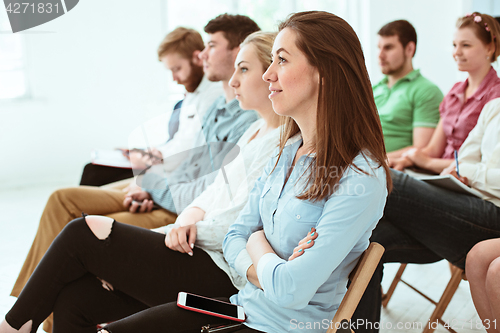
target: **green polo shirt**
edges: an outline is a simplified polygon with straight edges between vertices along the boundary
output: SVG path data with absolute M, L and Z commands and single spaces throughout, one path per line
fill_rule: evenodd
M 385 141 L 386 151 L 391 152 L 409 146 L 413 145 L 413 128 L 418 127 L 422 127 L 435 128 L 440 118 L 439 111 L 439 105 L 443 99 L 443 95 L 437 86 L 422 76 L 419 70 L 414 70 L 399 80 L 390 88 L 387 87 L 388 78 L 386 77 L 373 87 L 373 94 L 380 118 Z

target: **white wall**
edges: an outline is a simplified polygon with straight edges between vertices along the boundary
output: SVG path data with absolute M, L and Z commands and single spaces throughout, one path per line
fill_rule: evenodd
M 96 147 L 109 148 L 127 145 L 129 133 L 142 121 L 162 112 L 146 106 L 152 102 L 159 103 L 167 99 L 166 83 L 172 79 L 157 60 L 156 49 L 163 36 L 160 6 L 160 0 L 149 0 L 140 3 L 120 0 L 87 0 L 79 2 L 75 8 L 60 18 L 23 33 L 28 65 L 28 76 L 33 99 L 14 102 L 0 102 L 0 141 L 3 152 L 0 161 L 0 187 L 5 188 L 29 184 L 59 181 L 78 184 L 82 168 L 89 159 L 91 149 Z
M 377 32 L 385 23 L 399 19 L 405 19 L 414 25 L 417 32 L 417 50 L 413 63 L 415 69 L 420 69 L 422 74 L 439 86 L 443 94 L 447 93 L 454 83 L 467 77 L 466 73 L 459 72 L 452 57 L 452 40 L 456 22 L 458 18 L 470 12 L 477 11 L 496 16 L 500 16 L 500 0 L 494 0 L 369 0 L 355 0 L 352 5 L 356 5 L 362 8 L 369 8 L 369 15 L 358 12 L 358 23 L 355 28 L 360 37 L 367 61 L 367 67 L 373 84 L 377 82 L 383 77 L 378 68 L 377 49 Z
M 172 85 L 167 84 L 172 79 L 155 57 L 157 47 L 170 25 L 168 21 L 183 22 L 178 19 L 187 16 L 186 22 L 193 22 L 193 17 L 203 24 L 213 17 L 213 13 L 197 12 L 201 0 L 184 0 L 183 3 L 191 4 L 192 12 L 175 12 L 179 7 L 174 0 L 149 0 L 138 3 L 128 0 L 84 0 L 64 16 L 24 33 L 28 65 L 28 76 L 33 99 L 16 102 L 0 102 L 0 142 L 3 152 L 0 162 L 0 187 L 4 188 L 54 182 L 77 184 L 84 164 L 89 160 L 90 151 L 94 148 L 113 148 L 127 145 L 129 134 L 142 122 L 164 113 L 173 106 Z M 415 26 L 418 34 L 418 44 L 414 64 L 426 77 L 435 82 L 445 94 L 455 81 L 464 78 L 457 70 L 451 55 L 452 36 L 457 18 L 481 5 L 491 7 L 491 11 L 500 11 L 495 4 L 498 0 L 317 0 L 307 3 L 308 9 L 327 9 L 325 3 L 352 24 L 360 38 L 366 55 L 368 70 L 373 83 L 381 79 L 377 61 L 377 31 L 383 24 L 396 19 L 407 19 Z M 220 0 L 205 0 L 202 4 L 217 8 Z M 231 6 L 245 14 L 245 6 L 235 6 L 233 2 Z M 268 9 L 283 7 L 273 2 Z M 301 1 L 299 10 L 305 5 Z

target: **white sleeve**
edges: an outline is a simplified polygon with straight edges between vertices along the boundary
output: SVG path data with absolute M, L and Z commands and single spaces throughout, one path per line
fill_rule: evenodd
M 486 104 L 482 112 L 474 129 L 472 130 L 462 146 L 459 153 L 459 171 L 461 175 L 467 177 L 469 181 L 469 185 L 477 189 L 488 193 L 500 199 L 500 99 L 496 99 Z

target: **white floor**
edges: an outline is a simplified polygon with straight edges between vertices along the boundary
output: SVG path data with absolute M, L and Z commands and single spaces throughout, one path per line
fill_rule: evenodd
M 3 317 L 14 303 L 16 298 L 9 296 L 10 292 L 37 230 L 38 222 L 48 197 L 54 190 L 66 184 L 59 184 L 59 186 L 55 185 L 29 189 L 18 189 L 6 191 L 4 190 L 0 191 L 0 315 Z M 38 333 L 44 332 L 40 327 Z
M 39 218 L 48 197 L 52 191 L 63 184 L 30 189 L 19 189 L 0 192 L 0 316 L 4 315 L 14 303 L 15 299 L 9 296 L 11 289 L 31 244 L 37 228 Z M 381 326 L 381 332 L 421 332 L 423 325 L 427 325 L 427 321 L 432 311 L 430 303 L 405 286 L 400 284 L 397 288 L 387 308 L 382 311 Z M 442 318 L 452 324 L 457 332 L 484 332 L 484 329 L 476 328 L 479 320 L 470 297 L 469 289 L 467 281 L 463 281 Z M 448 267 L 445 261 L 430 265 L 409 265 L 405 272 L 404 277 L 407 281 L 422 289 L 427 291 L 430 296 L 437 300 L 444 289 L 450 275 Z M 399 265 L 386 265 L 384 287 L 389 284 Z M 443 327 L 439 327 L 437 332 L 447 332 Z M 43 332 L 40 327 L 38 333 Z
M 431 303 L 400 282 L 397 287 L 386 309 L 382 309 L 381 328 L 381 332 L 422 332 L 424 325 L 429 325 L 428 320 L 434 308 Z M 450 278 L 450 271 L 447 262 L 442 261 L 437 263 L 425 265 L 408 265 L 403 275 L 404 280 L 422 291 L 437 302 Z M 470 296 L 468 281 L 462 281 L 458 289 L 443 316 L 443 320 L 459 333 L 468 332 L 484 332 Z M 400 264 L 387 264 L 384 271 L 383 288 L 387 289 Z M 436 332 L 448 332 L 444 327 L 439 326 Z M 397 329 L 398 325 L 404 329 Z

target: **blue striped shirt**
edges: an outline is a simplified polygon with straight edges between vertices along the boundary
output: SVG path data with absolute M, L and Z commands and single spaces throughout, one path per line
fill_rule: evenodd
M 196 143 L 197 148 L 193 148 L 184 162 L 166 178 L 161 165 L 155 166 L 149 170 L 141 181 L 140 186 L 149 193 L 155 203 L 168 210 L 178 214 L 185 208 L 213 182 L 218 171 L 222 165 L 227 154 L 233 149 L 240 138 L 249 126 L 259 118 L 258 114 L 254 111 L 241 109 L 238 101 L 234 99 L 226 103 L 225 96 L 220 96 L 205 114 L 202 123 L 203 129 Z M 174 194 L 171 187 L 176 187 Z

